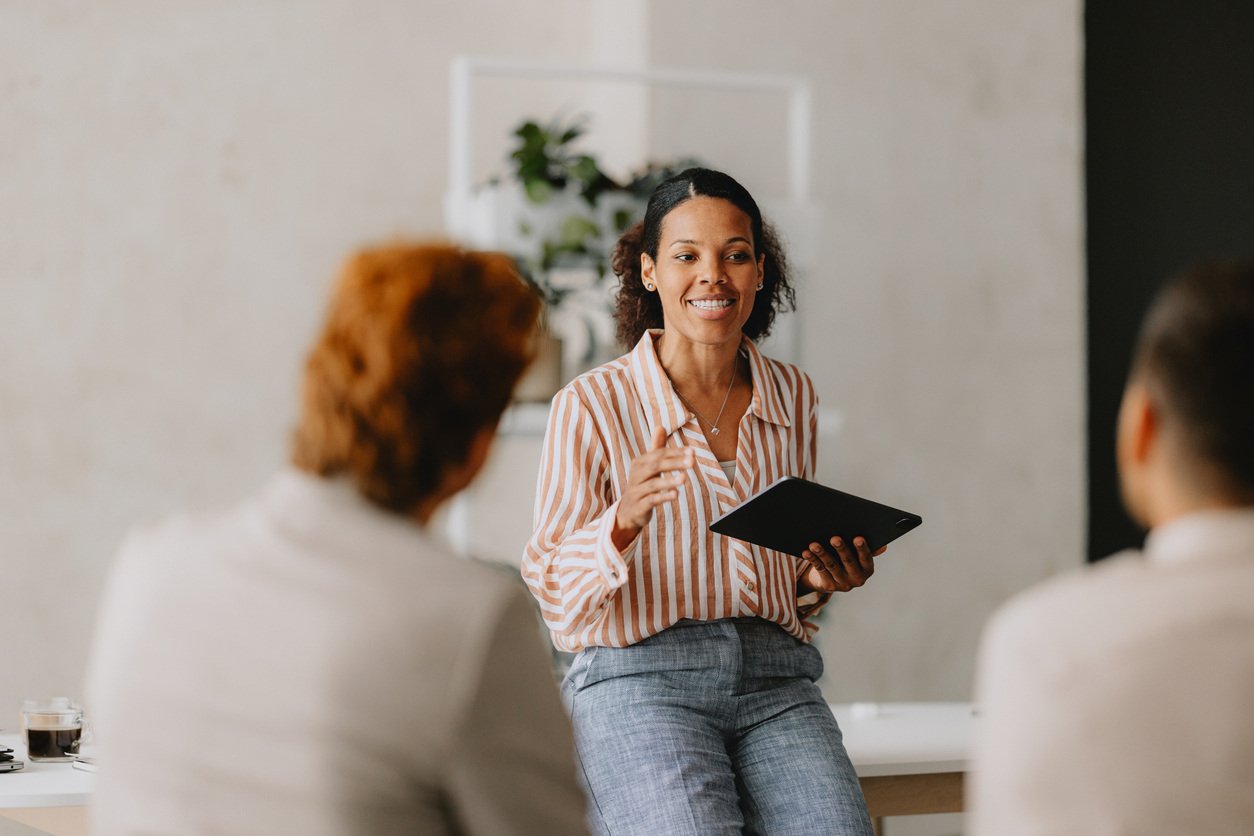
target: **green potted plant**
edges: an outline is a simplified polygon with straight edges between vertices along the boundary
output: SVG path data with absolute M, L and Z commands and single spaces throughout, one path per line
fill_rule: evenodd
M 621 183 L 607 174 L 594 155 L 578 148 L 587 128 L 585 118 L 557 119 L 544 122 L 528 118 L 513 131 L 514 144 L 509 155 L 517 196 L 501 195 L 495 245 L 514 255 L 524 276 L 535 285 L 545 301 L 547 331 L 561 343 L 561 367 L 557 373 L 539 364 L 522 388 L 521 399 L 546 400 L 563 381 L 618 352 L 611 313 L 615 281 L 609 268 L 609 255 L 620 234 L 642 217 L 649 194 L 666 176 L 699 163 L 687 158 L 669 164 L 649 163 Z M 488 185 L 501 188 L 499 178 Z M 535 376 L 545 379 L 536 387 Z

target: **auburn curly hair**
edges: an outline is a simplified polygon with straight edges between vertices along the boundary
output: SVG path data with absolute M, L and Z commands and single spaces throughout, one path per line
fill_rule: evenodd
M 641 274 L 641 253 L 647 253 L 653 260 L 657 258 L 662 223 L 671 210 L 694 197 L 703 196 L 727 200 L 746 214 L 752 225 L 754 256 L 764 256 L 763 289 L 756 294 L 754 306 L 742 330 L 750 339 L 757 341 L 768 336 L 777 313 L 795 309 L 795 297 L 784 252 L 774 229 L 764 220 L 756 203 L 748 191 L 732 177 L 722 172 L 701 168 L 690 168 L 663 181 L 650 195 L 644 219 L 626 230 L 611 253 L 611 268 L 621 281 L 616 296 L 615 315 L 617 338 L 627 349 L 633 347 L 648 329 L 663 328 L 663 311 L 658 294 L 645 290 Z
M 465 462 L 473 439 L 482 429 L 494 426 L 508 404 L 515 385 L 533 355 L 540 300 L 518 275 L 511 259 L 501 254 L 466 252 L 453 246 L 398 243 L 360 251 L 348 260 L 333 291 L 325 324 L 306 361 L 300 414 L 290 457 L 295 466 L 320 476 L 347 475 L 363 496 L 384 508 L 406 514 L 439 489 L 447 469 Z

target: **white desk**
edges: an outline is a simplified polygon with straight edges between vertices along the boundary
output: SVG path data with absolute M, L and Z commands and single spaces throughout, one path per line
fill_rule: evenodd
M 968 765 L 974 714 L 970 703 L 880 703 L 876 704 L 835 704 L 831 706 L 844 735 L 844 743 L 860 779 L 869 810 L 878 832 L 886 816 L 962 812 L 965 775 Z
M 69 763 L 30 762 L 19 734 L 15 732 L 0 732 L 0 747 L 13 747 L 15 757 L 27 763 L 21 771 L 0 773 L 0 817 L 8 818 L 57 836 L 74 836 L 87 833 L 87 805 L 95 788 L 96 775 L 75 768 Z
M 967 768 L 974 715 L 970 703 L 883 703 L 831 705 L 843 732 L 845 745 L 859 776 L 873 820 L 889 816 L 962 811 L 963 778 Z M 0 733 L 0 746 L 14 747 L 16 756 L 28 762 L 20 772 L 0 773 L 0 815 L 61 836 L 87 833 L 87 805 L 95 787 L 95 775 L 75 769 L 68 763 L 38 763 L 29 761 L 17 733 Z

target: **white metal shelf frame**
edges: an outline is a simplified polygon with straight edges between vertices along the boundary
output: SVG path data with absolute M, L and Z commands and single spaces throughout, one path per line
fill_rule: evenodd
M 558 81 L 599 81 L 640 84 L 663 87 L 687 87 L 713 90 L 772 91 L 786 95 L 788 100 L 787 131 L 787 157 L 788 201 L 803 205 L 810 200 L 811 161 L 812 92 L 809 78 L 788 74 L 717 72 L 680 69 L 646 68 L 614 68 L 567 64 L 548 64 L 462 56 L 451 60 L 449 80 L 448 190 L 446 200 L 446 220 L 450 229 L 456 226 L 455 219 L 474 189 L 473 159 L 475 80 L 488 77 Z

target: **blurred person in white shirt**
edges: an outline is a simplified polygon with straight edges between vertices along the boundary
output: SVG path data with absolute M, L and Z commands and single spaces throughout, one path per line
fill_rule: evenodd
M 1173 280 L 1161 292 L 1145 320 L 1117 425 L 1117 458 L 1125 506 L 1149 532 L 1144 551 L 1122 554 L 1024 593 L 996 614 L 985 632 L 977 679 L 977 702 L 982 707 L 969 792 L 971 832 L 977 836 L 1077 836 L 1254 834 L 1254 262 L 1203 265 Z

